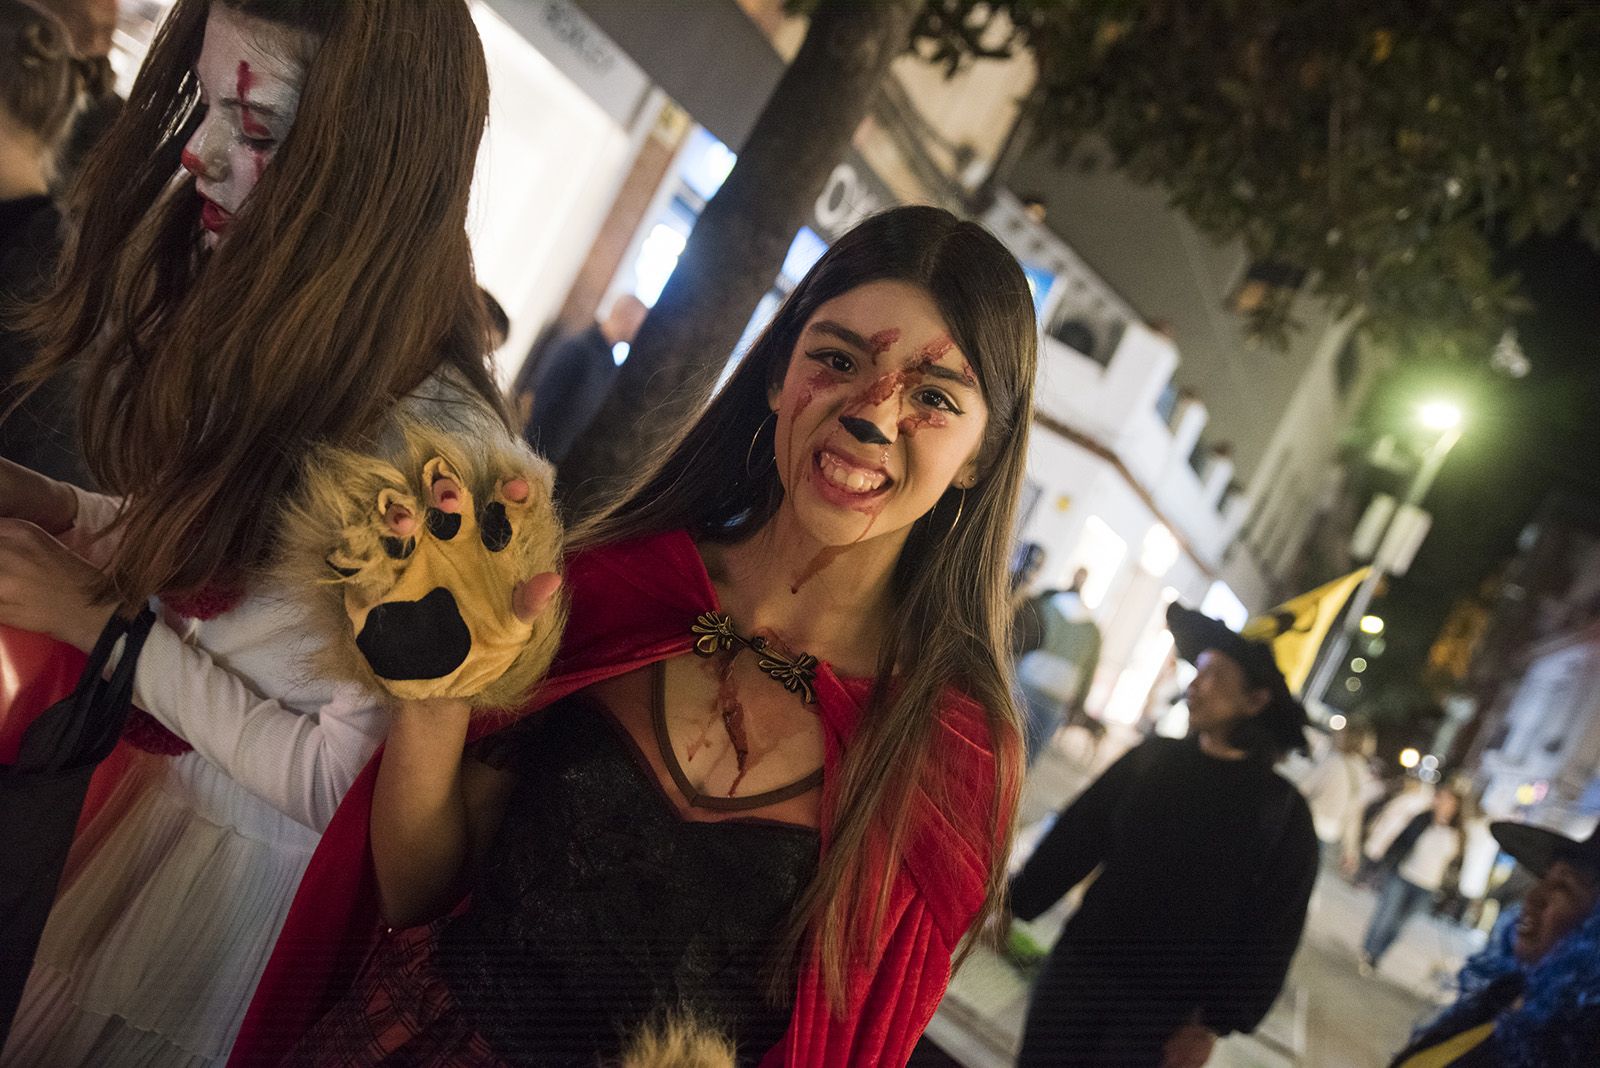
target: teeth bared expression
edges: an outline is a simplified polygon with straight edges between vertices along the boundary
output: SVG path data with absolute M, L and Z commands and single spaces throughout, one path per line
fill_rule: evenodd
M 845 546 L 872 537 L 896 534 L 903 539 L 911 524 L 932 509 L 951 488 L 972 483 L 988 415 L 981 385 L 931 297 L 919 287 L 897 280 L 866 283 L 822 305 L 804 328 L 791 356 L 782 387 L 771 396 L 778 415 L 776 449 L 787 507 L 792 507 L 803 526 L 824 545 Z

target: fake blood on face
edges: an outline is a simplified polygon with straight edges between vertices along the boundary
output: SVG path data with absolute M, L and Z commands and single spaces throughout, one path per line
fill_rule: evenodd
M 930 428 L 939 429 L 946 427 L 949 423 L 943 412 L 928 412 L 905 418 L 899 422 L 898 427 L 901 433 L 907 436 L 912 436 L 924 429 Z
M 254 83 L 254 76 L 247 61 L 239 61 L 236 74 L 236 92 L 240 114 L 241 129 L 247 138 L 254 140 L 272 140 L 271 130 L 257 118 L 249 101 L 249 91 Z M 269 160 L 268 150 L 259 146 L 247 143 L 247 149 L 250 154 L 255 180 L 259 181 Z
M 816 553 L 790 587 L 792 595 L 797 595 L 804 586 L 848 549 L 864 541 L 871 532 L 882 509 L 881 499 L 874 501 L 871 507 L 862 511 L 868 519 L 861 532 L 847 545 L 825 547 Z
M 253 138 L 266 139 L 271 137 L 271 132 L 254 114 L 249 99 L 249 92 L 254 83 L 254 76 L 248 62 L 242 61 L 238 64 L 236 76 L 236 91 L 241 120 L 241 128 L 246 135 Z

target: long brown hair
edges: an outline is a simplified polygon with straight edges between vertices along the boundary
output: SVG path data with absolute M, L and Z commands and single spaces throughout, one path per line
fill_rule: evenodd
M 952 686 L 980 704 L 987 714 L 997 760 L 997 792 L 980 852 L 989 857 L 985 919 L 1001 899 L 1018 785 L 1018 730 L 1005 659 L 1009 641 L 1006 570 L 1023 473 L 1037 355 L 1033 303 L 1017 260 L 986 230 L 933 207 L 902 207 L 871 217 L 833 244 L 793 292 L 700 418 L 648 468 L 618 506 L 574 531 L 576 546 L 610 543 L 679 528 L 708 541 L 737 542 L 754 535 L 775 513 L 785 493 L 773 464 L 753 477 L 746 466 L 750 449 L 772 451 L 767 390 L 782 379 L 802 328 L 823 303 L 874 280 L 898 280 L 920 286 L 933 298 L 958 346 L 975 367 L 989 410 L 976 485 L 964 494 L 953 488 L 912 527 L 891 580 L 900 637 L 880 650 L 875 687 L 859 732 L 842 760 L 829 849 L 795 916 L 778 971 L 790 975 L 808 944 L 819 954 L 830 999 L 841 1006 L 851 959 L 873 944 L 921 790 L 937 797 L 941 777 L 925 773 L 938 711 Z M 872 865 L 869 844 L 887 846 L 888 868 Z
M 352 444 L 372 433 L 392 403 L 448 364 L 489 404 L 500 405 L 487 364 L 487 330 L 464 225 L 475 157 L 487 116 L 488 86 L 484 53 L 463 0 L 177 0 L 120 114 L 70 196 L 69 211 L 77 223 L 54 288 L 27 316 L 43 350 L 26 377 L 34 383 L 81 359 L 80 425 L 90 470 L 107 489 L 129 498 L 118 522 L 120 541 L 100 594 L 121 601 L 242 578 L 272 551 L 271 510 L 291 489 L 313 443 Z M 180 151 L 200 118 L 196 64 L 211 3 L 317 37 L 294 124 L 219 248 L 200 252 L 199 201 L 191 180 L 177 180 Z

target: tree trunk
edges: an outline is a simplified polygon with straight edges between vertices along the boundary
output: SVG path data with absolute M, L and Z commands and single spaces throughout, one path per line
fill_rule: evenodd
M 582 516 L 603 507 L 659 446 L 677 433 L 700 409 L 759 302 L 777 276 L 789 246 L 869 108 L 892 59 L 907 49 L 919 0 L 822 0 L 814 10 L 805 41 L 765 106 L 731 172 L 700 217 L 675 270 L 643 326 L 605 404 L 560 466 L 560 491 L 568 516 Z

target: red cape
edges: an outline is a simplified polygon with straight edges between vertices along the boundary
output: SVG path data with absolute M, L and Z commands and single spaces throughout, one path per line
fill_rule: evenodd
M 952 953 L 982 905 L 992 846 L 988 826 L 996 783 L 991 733 L 981 707 L 955 696 L 941 710 L 930 766 L 946 777 L 941 804 L 919 790 L 917 816 L 872 957 L 852 969 L 844 1015 L 831 1012 L 817 961 L 808 959 L 798 980 L 796 1002 L 788 1032 L 762 1062 L 763 1067 L 903 1065 L 946 989 Z M 335 815 L 312 858 L 228 1062 L 230 1066 L 275 1066 L 305 1031 L 348 989 L 381 928 L 367 829 L 381 749 L 358 777 Z M 566 578 L 573 608 L 560 655 L 529 710 L 535 710 L 592 684 L 689 651 L 695 617 L 720 607 L 697 550 L 686 534 L 675 532 L 590 551 L 569 560 Z M 871 680 L 839 678 L 823 663 L 816 678 L 819 713 L 826 734 L 820 843 L 829 846 L 836 769 L 870 696 Z

